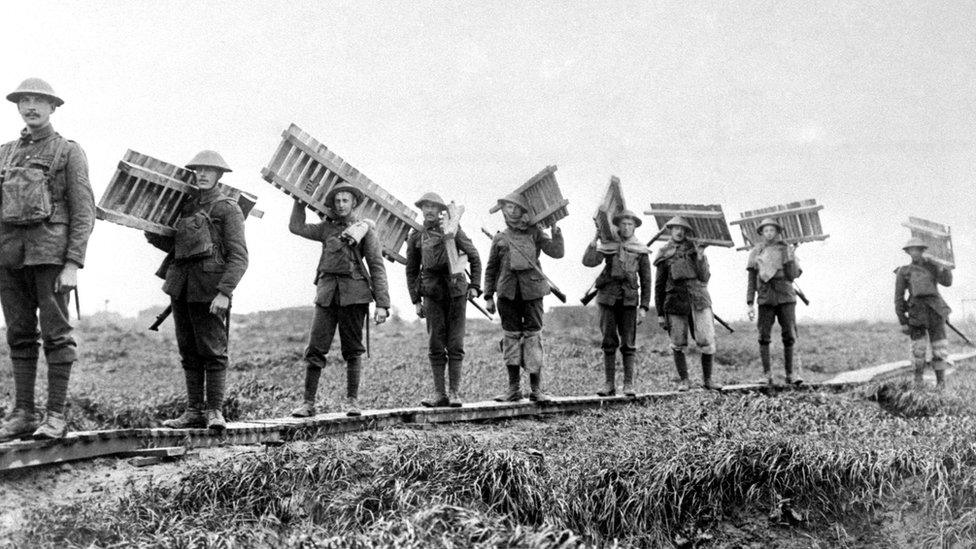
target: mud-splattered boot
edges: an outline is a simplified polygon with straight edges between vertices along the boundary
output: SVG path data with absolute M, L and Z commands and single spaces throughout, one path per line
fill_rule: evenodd
M 635 355 L 629 354 L 623 356 L 622 359 L 624 372 L 623 387 L 623 392 L 625 396 L 633 397 L 637 395 L 634 386 L 634 377 Z
M 167 428 L 176 429 L 205 428 L 207 424 L 206 418 L 203 413 L 205 377 L 205 371 L 198 368 L 184 369 L 187 394 L 187 408 L 179 417 L 163 421 L 162 426 Z
M 310 417 L 316 415 L 317 412 L 315 404 L 317 391 L 322 368 L 316 366 L 308 365 L 306 368 L 304 400 L 299 406 L 292 410 L 291 415 L 294 417 Z
M 21 408 L 15 408 L 9 415 L 5 417 L 2 426 L 0 426 L 0 442 L 3 442 L 31 435 L 39 427 L 39 421 L 34 411 L 27 411 Z
M 462 403 L 460 395 L 460 383 L 463 360 L 459 359 L 449 359 L 448 364 L 448 406 L 453 407 L 462 407 Z
M 772 373 L 770 349 L 769 345 L 760 345 L 760 357 L 763 370 L 763 380 L 770 386 L 774 385 L 774 377 Z
M 701 363 L 703 375 L 703 387 L 707 390 L 719 390 L 721 387 L 713 382 L 712 376 L 713 372 L 713 355 L 703 353 L 701 356 Z
M 682 392 L 690 390 L 690 385 L 687 367 L 686 357 L 683 352 L 675 350 L 673 353 L 673 357 L 678 376 L 678 382 L 677 389 Z
M 507 365 L 508 379 L 508 389 L 503 393 L 494 397 L 494 400 L 498 402 L 517 401 L 521 400 L 522 397 L 520 385 L 521 368 L 517 365 Z
M 616 395 L 615 384 L 616 353 L 604 353 L 604 366 L 605 382 L 603 388 L 595 393 L 599 396 L 608 397 Z
M 434 394 L 429 398 L 421 401 L 421 405 L 425 407 L 445 407 L 449 405 L 449 400 L 446 394 L 445 385 L 445 374 L 446 364 L 441 360 L 431 360 L 431 368 L 433 376 L 434 390 Z

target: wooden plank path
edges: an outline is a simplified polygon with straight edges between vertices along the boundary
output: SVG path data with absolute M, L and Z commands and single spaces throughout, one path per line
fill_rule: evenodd
M 408 425 L 497 420 L 602 409 L 630 404 L 665 400 L 690 394 L 686 392 L 665 391 L 639 394 L 635 397 L 616 396 L 612 397 L 580 396 L 554 397 L 550 403 L 539 404 L 529 401 L 499 403 L 492 401 L 466 403 L 462 408 L 428 408 L 414 407 L 379 410 L 364 410 L 360 417 L 349 417 L 341 413 L 328 413 L 306 418 L 281 418 L 230 422 L 224 434 L 215 434 L 206 429 L 188 429 L 180 430 L 157 428 L 70 432 L 65 439 L 54 441 L 21 440 L 0 444 L 0 472 L 55 463 L 130 454 L 141 450 L 172 447 L 203 448 L 230 445 L 277 443 L 297 438 L 320 436 Z M 904 372 L 911 367 L 908 359 L 842 373 L 822 382 L 807 383 L 797 389 L 781 385 L 750 384 L 730 385 L 722 388 L 721 393 L 761 392 L 795 390 L 840 390 L 882 379 Z M 950 360 L 956 363 L 976 359 L 976 351 L 951 355 Z

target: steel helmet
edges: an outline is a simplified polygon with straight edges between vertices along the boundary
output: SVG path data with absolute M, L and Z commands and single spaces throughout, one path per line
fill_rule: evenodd
M 913 237 L 906 242 L 902 249 L 906 251 L 911 248 L 919 248 L 926 249 L 930 246 L 921 239 L 916 237 Z
M 446 210 L 447 206 L 442 197 L 437 194 L 432 192 L 428 192 L 423 195 L 420 199 L 415 202 L 415 207 L 421 208 L 424 203 L 429 203 L 439 207 Z
M 39 78 L 28 78 L 21 83 L 16 90 L 7 95 L 6 99 L 16 104 L 23 95 L 36 95 L 48 98 L 52 100 L 55 106 L 60 106 L 65 103 L 55 92 L 50 84 Z
M 781 234 L 784 230 L 782 225 L 773 218 L 764 218 L 756 228 L 757 233 L 761 234 L 763 227 L 770 225 L 775 226 Z
M 497 200 L 499 207 L 504 207 L 504 203 L 511 203 L 516 205 L 520 207 L 527 212 L 531 212 L 531 209 L 523 196 L 517 193 L 511 193 L 502 198 Z
M 675 216 L 670 220 L 666 223 L 665 228 L 669 229 L 672 227 L 679 226 L 684 228 L 692 234 L 695 234 L 695 231 L 693 227 L 684 217 L 680 216 Z
M 335 196 L 340 192 L 348 192 L 354 196 L 358 204 L 362 204 L 365 196 L 361 189 L 347 182 L 343 181 L 333 186 L 325 195 L 325 205 L 330 208 L 333 206 Z
M 630 210 L 624 209 L 619 212 L 613 216 L 612 221 L 614 225 L 618 225 L 620 220 L 627 218 L 633 219 L 636 228 L 642 226 L 642 220 L 634 212 Z
M 208 167 L 215 168 L 224 172 L 231 172 L 231 169 L 219 153 L 211 150 L 204 150 L 195 155 L 193 159 L 186 164 L 186 168 L 192 170 L 202 167 Z

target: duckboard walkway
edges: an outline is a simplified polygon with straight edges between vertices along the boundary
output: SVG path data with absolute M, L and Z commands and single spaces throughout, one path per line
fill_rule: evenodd
M 203 429 L 183 429 L 147 428 L 72 432 L 61 440 L 19 440 L 0 444 L 0 472 L 99 457 L 135 455 L 153 449 L 181 447 L 187 449 L 231 445 L 274 444 L 290 440 L 408 425 L 499 420 L 552 414 L 569 413 L 677 398 L 688 392 L 665 391 L 638 394 L 634 397 L 565 396 L 540 404 L 525 400 L 518 402 L 501 402 L 487 401 L 466 403 L 461 408 L 430 408 L 414 407 L 363 411 L 361 416 L 349 417 L 341 413 L 327 413 L 305 418 L 288 417 L 237 422 L 230 422 L 222 434 Z M 769 392 L 805 390 L 841 390 L 895 376 L 910 369 L 910 361 L 904 360 L 841 373 L 825 381 L 805 384 L 799 387 L 755 383 L 723 386 L 721 393 Z M 950 360 L 955 364 L 976 359 L 976 351 L 951 355 Z

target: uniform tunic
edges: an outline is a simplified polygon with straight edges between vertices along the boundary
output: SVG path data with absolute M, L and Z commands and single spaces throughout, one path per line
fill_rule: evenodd
M 407 254 L 406 277 L 411 300 L 415 305 L 423 300 L 429 339 L 428 353 L 431 360 L 438 363 L 463 359 L 467 293 L 469 288 L 480 289 L 481 273 L 481 263 L 477 249 L 461 228 L 452 236 L 445 236 L 438 222 L 425 222 L 423 230 L 410 232 L 407 242 Z M 471 272 L 470 284 L 462 274 L 451 275 L 445 243 L 452 239 L 459 252 L 467 256 Z
M 55 293 L 54 286 L 66 262 L 70 261 L 80 267 L 84 265 L 87 245 L 94 223 L 94 199 L 88 176 L 87 160 L 81 146 L 63 138 L 49 125 L 32 135 L 27 129 L 22 130 L 20 139 L 4 144 L 0 151 L 5 166 L 42 169 L 54 175 L 50 182 L 52 214 L 48 220 L 27 226 L 0 223 L 0 298 L 7 326 L 7 338 L 12 358 L 37 359 L 39 347 L 38 338 L 42 337 L 48 363 L 67 363 L 76 360 L 76 344 L 71 334 L 67 292 Z M 53 165 L 58 147 L 62 143 L 66 144 L 57 165 Z
M 672 240 L 663 247 L 654 261 L 656 269 L 655 292 L 655 304 L 658 316 L 667 316 L 672 350 L 684 353 L 688 345 L 688 337 L 689 331 L 703 354 L 715 354 L 715 335 L 710 296 L 706 286 L 710 278 L 710 270 L 707 258 L 690 240 L 684 240 L 680 243 Z
M 228 363 L 227 314 L 216 315 L 210 312 L 210 304 L 219 293 L 231 298 L 248 266 L 248 255 L 244 231 L 244 216 L 236 202 L 222 195 L 218 187 L 201 191 L 182 206 L 175 237 L 163 237 L 147 232 L 150 243 L 171 254 L 159 273 L 164 277 L 163 291 L 171 297 L 177 341 L 184 369 L 225 370 Z M 196 244 L 209 238 L 213 245 L 209 250 L 195 248 Z
M 370 229 L 354 249 L 340 238 L 343 231 L 358 220 L 351 216 L 341 219 L 329 217 L 318 223 L 305 224 L 305 207 L 296 203 L 289 225 L 291 233 L 322 243 L 322 251 L 316 273 L 316 308 L 305 357 L 310 366 L 323 368 L 337 328 L 339 332 L 342 355 L 345 360 L 357 359 L 366 352 L 362 336 L 363 326 L 370 302 L 375 301 L 378 308 L 390 308 L 390 302 L 386 273 L 381 253 L 381 248 L 374 229 Z M 367 279 L 366 264 L 369 270 Z
M 636 352 L 636 329 L 638 305 L 647 312 L 651 297 L 651 273 L 649 255 L 646 248 L 619 244 L 602 252 L 591 242 L 584 253 L 582 261 L 584 266 L 595 267 L 603 263 L 604 267 L 595 283 L 597 294 L 596 300 L 600 308 L 600 322 L 603 339 L 601 346 L 605 354 L 614 354 L 619 347 L 623 356 L 632 355 Z
M 551 292 L 548 283 L 532 266 L 539 266 L 538 257 L 543 253 L 557 259 L 564 256 L 564 242 L 561 232 L 554 234 L 551 238 L 535 225 L 522 230 L 510 227 L 494 236 L 485 272 L 485 299 L 498 295 L 498 308 L 504 331 L 535 332 L 542 329 L 542 298 Z M 512 246 L 518 246 L 522 253 L 511 250 Z
M 756 301 L 759 306 L 758 317 L 759 345 L 769 345 L 771 341 L 771 332 L 774 321 L 778 321 L 781 328 L 781 335 L 784 347 L 791 347 L 796 341 L 796 331 L 795 309 L 797 297 L 792 282 L 803 273 L 798 262 L 785 241 L 779 240 L 771 244 L 761 243 L 751 251 L 747 267 L 747 304 L 751 306 Z

